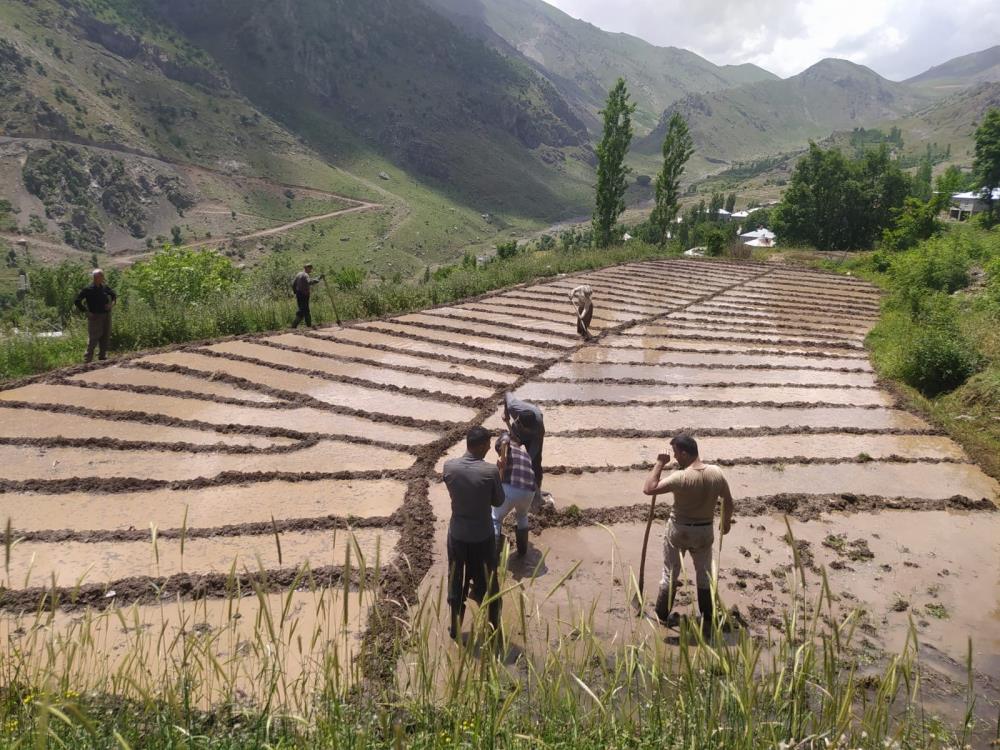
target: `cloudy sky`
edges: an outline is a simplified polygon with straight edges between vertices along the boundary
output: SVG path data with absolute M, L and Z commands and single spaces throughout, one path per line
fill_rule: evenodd
M 546 0 L 552 5 L 609 31 L 627 32 L 659 45 L 688 48 L 718 64 L 753 62 L 781 76 L 793 75 L 824 57 L 841 57 L 863 64 L 894 80 L 906 78 L 953 57 L 1000 44 L 1000 4 L 994 0 L 960 0 L 954 3 L 928 0 L 758 0 L 752 3 L 729 0 L 616 0 Z

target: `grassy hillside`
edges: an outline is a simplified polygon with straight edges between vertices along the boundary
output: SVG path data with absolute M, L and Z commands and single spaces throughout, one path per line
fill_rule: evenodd
M 445 12 L 460 25 L 495 41 L 500 40 L 529 60 L 552 81 L 559 91 L 594 131 L 599 126 L 598 113 L 616 79 L 621 76 L 627 80 L 633 99 L 638 105 L 635 117 L 638 132 L 644 133 L 655 127 L 661 112 L 675 100 L 693 92 L 709 92 L 764 80 L 777 80 L 776 76 L 754 65 L 718 66 L 689 51 L 672 47 L 657 47 L 630 35 L 610 33 L 568 15 L 541 0 L 431 0 L 431 4 Z
M 50 141 L 70 145 L 84 162 L 102 158 L 124 175 L 117 187 L 133 193 L 147 217 L 135 233 L 104 210 L 101 195 L 84 186 L 74 197 L 104 230 L 105 250 L 96 253 L 101 264 L 122 262 L 169 237 L 172 226 L 180 226 L 185 242 L 237 235 L 345 206 L 338 198 L 287 189 L 288 185 L 379 203 L 382 209 L 316 223 L 307 236 L 294 238 L 294 252 L 339 264 L 362 265 L 378 275 L 411 274 L 454 257 L 469 243 L 491 244 L 506 225 L 535 226 L 539 220 L 525 217 L 525 208 L 562 214 L 564 202 L 577 207 L 586 191 L 589 155 L 585 147 L 578 149 L 580 160 L 544 162 L 550 147 L 526 148 L 515 135 L 504 134 L 506 149 L 485 149 L 485 134 L 473 142 L 446 141 L 455 169 L 468 178 L 455 180 L 464 191 L 427 178 L 394 160 L 393 151 L 355 134 L 323 108 L 287 112 L 311 143 L 242 95 L 230 74 L 205 51 L 133 0 L 98 0 L 78 4 L 39 0 L 30 4 L 0 0 L 3 37 L 0 47 L 0 116 L 4 137 L 0 142 L 0 197 L 13 205 L 10 225 L 0 230 L 26 232 L 34 262 L 51 262 L 67 257 L 90 263 L 92 243 L 76 249 L 65 241 L 64 215 L 50 215 L 42 199 L 29 191 L 22 172 L 34 151 L 51 150 Z M 181 209 L 168 201 L 156 178 L 169 180 L 196 203 Z M 276 240 L 245 243 L 231 252 L 251 261 L 280 243 Z M 504 202 L 508 195 L 525 196 L 522 202 Z M 476 159 L 479 153 L 490 153 L 492 161 Z
M 985 82 L 1000 82 L 1000 44 L 988 49 L 951 59 L 907 80 L 906 83 L 934 89 L 953 90 Z
M 688 120 L 697 151 L 691 171 L 716 171 L 732 162 L 753 159 L 791 151 L 804 146 L 809 140 L 825 137 L 835 130 L 850 129 L 907 115 L 930 101 L 932 96 L 883 78 L 867 68 L 842 60 L 827 59 L 786 80 L 767 81 L 719 92 L 689 95 L 669 108 L 657 128 L 648 136 L 637 143 L 634 149 L 637 159 L 658 154 L 669 115 L 678 110 Z

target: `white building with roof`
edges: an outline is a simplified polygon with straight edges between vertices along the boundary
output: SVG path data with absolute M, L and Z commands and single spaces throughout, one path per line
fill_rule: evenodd
M 979 213 L 987 209 L 986 193 L 985 188 L 951 195 L 952 204 L 949 211 L 949 217 L 961 221 L 976 213 Z M 992 202 L 1000 201 L 1000 187 L 991 189 Z

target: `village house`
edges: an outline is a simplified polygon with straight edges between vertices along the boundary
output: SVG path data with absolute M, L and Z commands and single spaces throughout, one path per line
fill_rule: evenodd
M 987 204 L 985 190 L 981 189 L 973 191 L 958 193 L 951 195 L 952 203 L 949 212 L 949 218 L 961 221 L 966 219 L 975 214 L 986 210 Z M 992 188 L 992 201 L 1000 201 L 1000 188 Z

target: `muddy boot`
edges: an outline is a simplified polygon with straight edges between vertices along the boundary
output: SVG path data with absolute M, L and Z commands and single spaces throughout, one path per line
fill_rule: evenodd
M 702 616 L 702 633 L 705 640 L 710 641 L 714 634 L 713 619 L 714 609 L 711 589 L 707 588 L 698 588 L 697 593 L 699 609 Z
M 528 528 L 522 529 L 518 527 L 515 531 L 516 550 L 518 555 L 522 557 L 526 554 L 528 548 L 529 530 Z
M 461 625 L 464 614 L 464 607 L 458 606 L 451 606 L 450 610 L 451 610 L 449 630 L 450 637 L 454 640 L 459 640 Z
M 673 592 L 669 586 L 663 586 L 659 590 L 655 606 L 655 612 L 660 623 L 666 627 L 676 627 L 679 621 L 679 617 L 672 612 L 674 599 Z

